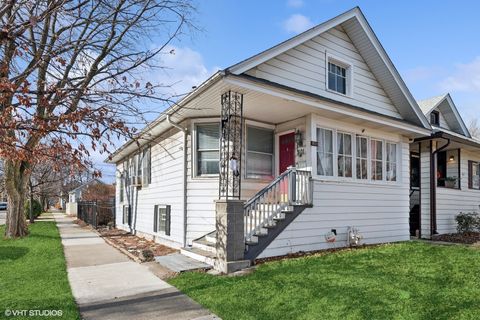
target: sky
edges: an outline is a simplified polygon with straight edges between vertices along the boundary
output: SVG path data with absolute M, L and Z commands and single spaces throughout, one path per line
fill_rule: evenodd
M 311 27 L 334 17 L 356 6 L 360 7 L 380 41 L 415 98 L 420 100 L 449 92 L 466 123 L 473 117 L 480 117 L 480 20 L 477 15 L 480 10 L 480 1 L 413 1 L 409 0 L 395 1 L 299 0 L 258 1 L 248 0 L 198 0 L 195 24 L 200 30 L 183 37 L 171 45 L 168 50 L 174 49 L 175 54 L 167 54 L 162 57 L 163 63 L 169 67 L 168 71 L 161 72 L 154 75 L 156 82 L 175 83 L 173 90 L 177 93 L 187 93 L 193 86 L 198 85 L 216 71 L 225 68 L 273 46 Z M 113 181 L 113 169 L 96 161 L 102 170 L 106 181 Z

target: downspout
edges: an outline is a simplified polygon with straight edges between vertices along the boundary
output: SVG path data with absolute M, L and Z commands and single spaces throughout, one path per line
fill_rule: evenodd
M 437 149 L 431 153 L 430 160 L 430 173 L 431 171 L 430 178 L 430 230 L 431 238 L 435 234 L 437 234 L 436 211 L 436 185 L 437 181 L 436 164 L 436 154 L 442 151 L 449 146 L 451 141 L 449 138 L 445 138 L 441 136 L 438 138 L 446 139 L 447 143 L 442 147 Z M 433 148 L 433 140 L 430 140 L 430 150 L 434 149 Z
M 184 225 L 183 230 L 183 247 L 187 247 L 187 139 L 188 129 L 183 127 L 176 123 L 172 121 L 169 114 L 167 114 L 166 119 L 167 123 L 180 130 L 183 134 L 183 212 L 183 221 Z

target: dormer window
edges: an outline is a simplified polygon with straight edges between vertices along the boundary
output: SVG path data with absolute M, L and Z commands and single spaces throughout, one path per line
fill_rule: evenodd
M 430 121 L 432 125 L 434 125 L 439 126 L 440 122 L 440 118 L 439 113 L 438 111 L 432 111 L 430 117 L 431 117 Z
M 338 65 L 331 62 L 329 62 L 328 65 L 328 87 L 329 89 L 337 92 L 342 94 L 346 94 L 346 85 L 347 73 L 346 68 L 343 67 Z

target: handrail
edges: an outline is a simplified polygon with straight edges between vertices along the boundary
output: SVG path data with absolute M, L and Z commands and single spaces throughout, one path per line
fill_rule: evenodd
M 244 204 L 244 208 L 248 207 L 248 206 L 267 192 L 287 175 L 293 170 L 293 168 L 289 168 L 284 172 L 277 177 L 266 186 L 258 192 Z
M 312 191 L 312 183 L 310 171 L 304 170 L 299 170 L 294 167 L 291 167 L 276 178 L 244 204 L 244 223 L 245 239 L 250 242 L 254 236 L 264 228 L 274 225 L 274 220 L 282 214 L 289 206 L 300 205 L 311 205 L 313 200 Z

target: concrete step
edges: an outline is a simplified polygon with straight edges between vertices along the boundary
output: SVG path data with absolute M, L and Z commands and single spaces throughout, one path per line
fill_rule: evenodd
M 185 247 L 180 249 L 180 253 L 186 256 L 201 262 L 214 266 L 215 260 L 216 260 L 216 256 L 214 253 L 197 248 L 191 247 Z
M 214 231 L 210 233 L 206 235 L 205 234 L 205 239 L 206 241 L 215 245 L 216 243 L 216 231 Z
M 215 255 L 216 251 L 215 243 L 212 243 L 208 241 L 203 238 L 200 239 L 192 241 L 192 247 L 195 248 L 196 248 L 213 253 L 214 253 Z

